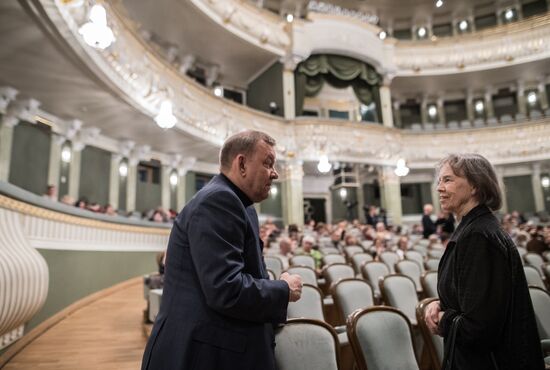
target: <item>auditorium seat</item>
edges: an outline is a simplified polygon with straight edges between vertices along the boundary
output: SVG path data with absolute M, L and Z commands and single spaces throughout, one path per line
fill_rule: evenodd
M 416 310 L 416 315 L 418 324 L 423 336 L 426 349 L 429 357 L 430 367 L 433 370 L 441 370 L 444 352 L 444 344 L 443 339 L 441 336 L 433 334 L 429 331 L 425 318 L 426 307 L 431 303 L 438 300 L 437 298 L 427 298 L 418 303 Z
M 416 287 L 414 282 L 410 277 L 400 274 L 392 274 L 380 279 L 379 284 L 383 300 L 386 304 L 396 308 L 405 314 L 413 326 L 417 324 L 415 311 L 418 300 Z
M 363 278 L 370 283 L 374 291 L 374 295 L 377 300 L 380 300 L 381 294 L 378 281 L 383 277 L 390 274 L 388 266 L 382 262 L 374 261 L 363 263 L 361 271 Z
M 317 275 L 315 271 L 311 267 L 307 266 L 291 266 L 285 271 L 291 274 L 295 274 L 300 275 L 304 284 L 309 284 L 314 286 L 318 286 Z
M 426 271 L 421 277 L 421 283 L 426 297 L 438 297 L 437 285 L 438 275 L 437 271 Z
M 355 254 L 364 252 L 364 249 L 360 246 L 348 246 L 344 247 L 344 252 L 348 261 L 351 261 L 351 257 Z
M 415 353 L 412 330 L 408 318 L 401 312 L 395 308 L 383 306 L 377 306 L 356 311 L 348 318 L 347 325 L 348 334 L 359 369 L 386 369 L 419 370 L 419 363 Z
M 341 263 L 337 263 L 325 267 L 322 272 L 323 276 L 325 279 L 329 287 L 330 287 L 337 282 L 342 279 L 349 278 L 355 278 L 355 272 L 353 268 L 349 265 Z
M 346 258 L 343 256 L 339 254 L 328 254 L 324 256 L 323 255 L 322 261 L 324 266 L 328 266 L 332 264 L 339 263 L 346 263 Z
M 291 266 L 306 266 L 315 269 L 315 261 L 313 257 L 308 255 L 297 255 L 293 257 L 292 257 L 289 262 Z
M 373 257 L 370 254 L 362 252 L 364 253 L 358 253 L 353 255 L 352 258 L 352 264 L 355 270 L 356 274 L 361 274 L 361 266 L 365 263 L 371 261 L 373 261 Z
M 403 260 L 398 262 L 395 266 L 396 268 L 396 272 L 404 275 L 412 279 L 415 284 L 416 290 L 418 294 L 421 294 L 423 290 L 421 285 L 420 278 L 422 273 L 419 265 L 416 261 L 408 260 Z
M 550 294 L 545 290 L 538 287 L 529 287 L 529 291 L 533 305 L 535 313 L 538 331 L 542 346 L 546 356 L 550 355 Z
M 277 369 L 282 370 L 338 370 L 340 359 L 340 347 L 335 330 L 327 324 L 321 320 L 301 319 L 289 319 L 286 324 L 278 329 L 275 334 L 275 360 Z
M 543 281 L 542 277 L 536 268 L 532 266 L 524 266 L 524 270 L 528 286 L 534 286 L 539 287 L 543 289 L 547 289 Z
M 346 322 L 348 316 L 356 310 L 358 309 L 362 309 L 374 306 L 374 296 L 372 287 L 366 280 L 352 278 L 350 279 L 343 279 L 334 284 L 331 288 L 331 293 L 335 302 L 335 304 L 344 322 Z
M 399 255 L 396 254 L 398 253 L 392 252 L 387 251 L 380 254 L 379 259 L 387 265 L 391 274 L 395 272 L 395 264 L 400 260 Z
M 434 271 L 438 272 L 438 264 L 439 266 L 440 259 L 434 258 L 429 258 L 429 259 L 425 261 L 425 267 L 427 270 Z
M 544 274 L 542 270 L 542 266 L 544 263 L 542 256 L 536 253 L 529 252 L 523 255 L 523 259 L 526 265 L 536 268 L 540 275 L 540 276 L 544 276 Z
M 163 290 L 161 289 L 153 289 L 149 291 L 149 313 L 148 317 L 151 322 L 154 322 L 159 311 L 162 298 L 162 294 Z
M 283 270 L 283 262 L 279 257 L 271 255 L 266 255 L 264 258 L 265 263 L 268 270 L 270 270 L 274 273 L 276 278 L 278 278 L 281 274 Z
M 405 252 L 405 259 L 408 260 L 416 262 L 419 266 L 421 271 L 422 274 L 425 270 L 424 265 L 424 260 L 423 256 L 420 252 L 412 250 Z

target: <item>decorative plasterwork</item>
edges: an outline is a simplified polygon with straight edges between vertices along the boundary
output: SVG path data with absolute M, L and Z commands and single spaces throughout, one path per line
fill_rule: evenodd
M 283 56 L 290 44 L 290 39 L 285 29 L 286 24 L 283 19 L 269 13 L 256 8 L 245 2 L 233 0 L 190 0 L 193 4 L 214 21 L 231 32 L 243 39 L 255 45 L 278 55 Z
M 350 56 L 369 63 L 375 67 L 379 73 L 393 75 L 396 71 L 394 60 L 394 46 L 392 40 L 382 41 L 377 35 L 378 27 L 343 16 L 312 13 L 308 15 L 308 22 L 296 21 L 293 26 L 293 56 L 300 60 L 306 60 L 311 54 L 324 53 L 330 53 Z
M 152 117 L 156 114 L 161 100 L 170 98 L 174 106 L 174 113 L 178 119 L 177 129 L 219 146 L 228 135 L 247 129 L 263 130 L 277 139 L 279 152 L 283 159 L 318 160 L 320 151 L 324 150 L 331 160 L 388 165 L 394 166 L 398 157 L 405 157 L 410 168 L 432 168 L 434 163 L 448 152 L 475 151 L 486 155 L 496 163 L 518 163 L 550 158 L 550 130 L 550 120 L 546 119 L 534 122 L 490 128 L 449 132 L 411 133 L 371 124 L 303 119 L 288 121 L 215 97 L 211 92 L 182 75 L 163 59 L 146 43 L 141 40 L 134 25 L 107 4 L 110 25 L 116 34 L 116 42 L 107 50 L 99 51 L 86 45 L 78 34 L 78 26 L 84 21 L 85 11 L 81 8 L 69 8 L 53 0 L 40 0 L 48 16 L 63 37 L 60 41 L 68 43 L 88 66 L 107 84 L 114 87 L 129 103 Z M 514 35 L 523 40 L 542 30 L 550 33 L 550 25 L 535 25 L 532 32 L 517 25 L 518 31 Z M 391 52 L 387 42 L 383 43 L 372 35 L 370 41 L 384 56 Z M 316 15 L 328 22 L 336 22 L 334 16 Z M 500 38 L 491 33 L 486 33 L 487 39 L 494 40 Z M 545 44 L 535 40 L 542 47 L 540 56 L 546 53 Z M 409 59 L 417 52 L 411 49 Z M 385 68 L 392 63 L 387 55 L 388 60 Z M 363 27 L 372 27 L 357 21 Z
M 304 138 L 296 144 L 303 161 L 318 161 L 320 148 L 324 147 L 330 161 L 340 161 L 394 166 L 398 157 L 406 158 L 408 166 L 412 168 L 433 168 L 434 164 L 446 155 L 453 152 L 472 152 L 484 155 L 494 164 L 506 164 L 527 162 L 550 158 L 550 120 L 542 120 L 528 124 L 517 124 L 492 128 L 474 129 L 449 132 L 414 133 L 373 125 L 312 120 L 301 120 L 295 124 L 296 138 Z
M 550 57 L 550 15 L 546 15 L 533 19 L 529 19 L 513 24 L 500 26 L 490 30 L 477 32 L 472 34 L 438 39 L 434 41 L 400 41 L 396 44 L 394 57 L 398 76 L 423 75 L 445 74 L 490 69 L 537 60 L 545 59 Z

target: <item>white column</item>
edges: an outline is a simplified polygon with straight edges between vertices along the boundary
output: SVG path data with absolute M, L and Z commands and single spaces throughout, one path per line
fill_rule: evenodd
M 525 94 L 525 90 L 523 81 L 518 81 L 516 95 L 517 93 L 517 97 L 518 113 L 520 114 L 524 114 L 524 116 L 527 112 L 527 108 Z
M 393 225 L 401 225 L 402 221 L 402 206 L 401 202 L 400 179 L 394 172 L 394 167 L 388 166 L 382 166 L 379 171 L 379 180 L 381 195 L 381 206 L 386 209 L 388 217 L 392 222 Z
M 291 159 L 284 164 L 281 176 L 282 192 L 282 205 L 283 219 L 285 224 L 297 224 L 298 226 L 302 226 L 304 222 L 303 197 L 303 165 L 301 160 Z
M 485 110 L 487 119 L 492 118 L 496 117 L 495 116 L 494 108 L 492 98 L 492 91 L 488 89 L 485 93 L 484 95 L 485 105 Z
M 446 122 L 445 112 L 444 105 L 444 101 L 442 98 L 438 98 L 437 101 L 437 105 L 438 119 L 439 123 L 441 123 L 445 124 Z
M 534 163 L 532 167 L 532 185 L 534 197 L 535 205 L 535 212 L 545 211 L 545 207 L 544 196 L 541 183 L 541 167 L 540 163 Z
M 187 170 L 178 170 L 178 182 L 176 191 L 177 203 L 177 207 L 176 212 L 180 212 L 182 210 L 186 203 L 186 178 Z
M 122 157 L 119 153 L 112 153 L 111 156 L 110 167 L 109 190 L 109 203 L 116 211 L 119 207 L 120 177 L 119 168 Z
M 81 152 L 83 148 L 79 145 L 75 145 L 73 142 L 71 149 L 71 158 L 69 170 L 69 176 L 68 195 L 75 199 L 79 199 L 80 178 L 81 164 Z
M 394 101 L 393 104 L 393 112 L 394 126 L 402 128 L 402 123 L 400 111 L 400 102 L 396 101 Z
M 428 121 L 427 102 L 427 97 L 425 96 L 422 97 L 421 106 L 421 120 L 422 125 L 425 125 Z
M 440 204 L 439 197 L 439 193 L 437 190 L 437 179 L 433 180 L 431 186 L 432 204 L 436 212 L 440 211 Z
M 544 111 L 549 108 L 548 96 L 547 95 L 545 86 L 544 82 L 539 82 L 538 87 L 539 99 L 541 110 Z
M 503 213 L 507 213 L 508 211 L 508 206 L 507 201 L 506 190 L 504 180 L 504 168 L 500 166 L 496 167 L 495 166 L 495 170 L 499 186 L 501 190 L 502 194 L 502 203 L 501 212 Z
M 137 181 L 137 166 L 139 161 L 130 159 L 128 162 L 128 172 L 126 180 L 126 211 L 131 212 L 135 211 L 136 205 Z
M 50 150 L 49 162 L 48 173 L 48 185 L 52 185 L 55 186 L 59 198 L 59 182 L 61 167 L 61 152 L 62 146 L 66 139 L 65 137 L 52 133 L 51 137 Z
M 384 80 L 384 83 L 379 88 L 382 117 L 383 125 L 386 127 L 394 127 L 392 108 L 391 99 L 391 93 L 389 85 L 389 81 Z
M 162 165 L 161 168 L 161 207 L 166 210 L 170 209 L 171 192 L 170 175 L 172 169 L 168 166 Z
M 286 63 L 283 72 L 283 89 L 284 117 L 287 119 L 291 119 L 295 118 L 295 91 L 294 70 L 289 67 Z
M 2 120 L 0 127 L 0 181 L 9 182 L 9 173 L 10 169 L 11 157 L 13 138 L 13 134 L 14 128 L 18 123 L 19 119 L 15 117 L 5 116 Z
M 468 90 L 467 92 L 466 99 L 466 108 L 468 122 L 469 121 L 473 123 L 474 119 L 475 121 L 475 116 L 473 100 L 474 100 L 472 91 Z

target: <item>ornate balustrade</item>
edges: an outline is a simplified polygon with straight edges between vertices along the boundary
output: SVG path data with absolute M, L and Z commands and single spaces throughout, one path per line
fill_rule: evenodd
M 283 159 L 295 158 L 317 161 L 322 150 L 329 155 L 330 160 L 393 164 L 398 157 L 405 157 L 412 168 L 431 168 L 434 162 L 448 152 L 470 150 L 482 153 L 499 163 L 512 163 L 536 160 L 549 155 L 548 144 L 540 141 L 542 137 L 549 137 L 550 131 L 547 118 L 519 124 L 475 129 L 413 133 L 374 125 L 314 119 L 299 119 L 288 121 L 215 97 L 212 93 L 181 74 L 139 37 L 137 27 L 123 15 L 118 3 L 109 4 L 109 21 L 117 36 L 117 41 L 106 51 L 98 51 L 86 45 L 78 34 L 78 26 L 86 16 L 81 8 L 68 7 L 54 0 L 36 0 L 41 2 L 47 16 L 63 36 L 60 41 L 68 43 L 92 69 L 132 104 L 152 116 L 156 114 L 160 101 L 169 95 L 174 104 L 174 113 L 180 120 L 175 128 L 220 146 L 226 136 L 243 129 L 261 129 L 273 135 L 279 142 L 279 151 Z M 550 34 L 550 17 L 543 16 L 496 29 L 434 42 L 398 42 L 394 49 L 398 67 L 398 74 L 419 73 L 414 66 L 403 66 L 407 59 L 423 60 L 423 52 L 451 55 L 451 49 L 465 56 L 481 42 L 485 43 L 483 49 L 474 49 L 481 54 L 502 49 L 504 37 L 507 47 L 516 47 L 527 59 L 549 57 L 545 35 Z M 421 73 L 434 73 L 449 67 L 443 63 Z M 334 16 L 318 15 L 319 19 L 335 23 Z M 526 60 L 520 54 L 510 63 Z M 243 4 L 233 1 L 235 7 Z M 457 49 L 457 41 L 463 49 Z M 353 27 L 363 26 L 356 22 Z M 524 55 L 530 49 L 530 56 Z

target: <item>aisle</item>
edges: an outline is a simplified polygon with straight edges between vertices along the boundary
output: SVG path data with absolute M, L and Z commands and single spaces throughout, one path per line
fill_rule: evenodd
M 11 360 L 3 369 L 7 370 L 26 369 L 78 370 L 99 369 L 135 370 L 140 368 L 141 360 L 146 341 L 142 325 L 142 312 L 145 306 L 145 301 L 143 297 L 143 288 L 141 279 L 137 279 L 129 287 L 119 290 L 80 309 L 51 328 L 26 347 Z

